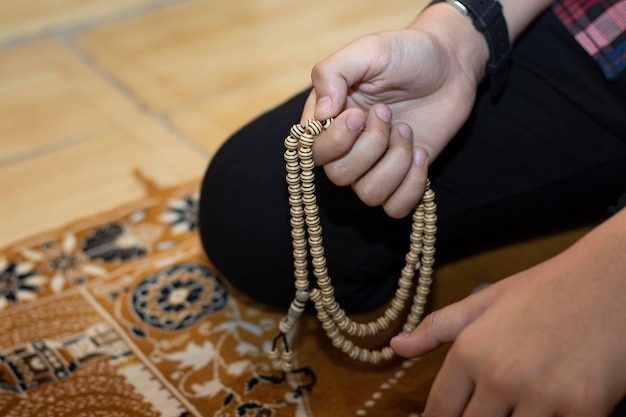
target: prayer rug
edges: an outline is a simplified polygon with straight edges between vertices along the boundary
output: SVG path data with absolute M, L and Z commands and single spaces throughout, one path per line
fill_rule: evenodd
M 305 314 L 296 337 L 296 370 L 286 374 L 273 370 L 264 354 L 277 334 L 277 324 L 286 312 L 259 305 L 242 296 L 217 273 L 202 251 L 197 231 L 198 181 L 168 189 L 149 186 L 147 197 L 112 211 L 16 243 L 0 251 L 0 415 L 10 417 L 47 416 L 210 416 L 215 417 L 420 416 L 429 386 L 443 357 L 443 351 L 420 360 L 397 359 L 382 365 L 365 365 L 351 361 L 333 348 L 312 314 Z

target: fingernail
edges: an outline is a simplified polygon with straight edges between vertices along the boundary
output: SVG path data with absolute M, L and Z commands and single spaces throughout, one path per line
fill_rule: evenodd
M 378 117 L 385 122 L 388 123 L 391 121 L 391 113 L 390 109 L 384 106 L 378 106 L 380 107 L 376 107 L 375 111 Z
M 399 334 L 393 337 L 393 339 L 404 339 L 409 336 L 409 333 L 403 332 L 404 333 L 399 333 Z
M 321 113 L 325 118 L 327 114 L 329 114 L 332 108 L 332 100 L 329 96 L 325 96 L 318 99 L 315 107 L 315 111 L 316 115 Z
M 346 120 L 346 125 L 349 129 L 358 131 L 362 129 L 364 123 L 362 118 L 358 116 L 354 115 L 349 115 Z
M 401 124 L 398 126 L 398 130 L 401 136 L 407 139 L 412 139 L 412 129 L 407 125 Z
M 425 151 L 421 149 L 416 149 L 414 152 L 414 161 L 415 165 L 419 166 L 423 166 L 427 163 L 428 159 L 428 155 L 427 155 L 426 151 Z

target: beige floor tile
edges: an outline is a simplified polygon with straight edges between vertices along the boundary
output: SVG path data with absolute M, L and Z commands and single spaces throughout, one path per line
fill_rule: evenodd
M 82 24 L 112 17 L 118 15 L 131 12 L 142 6 L 147 6 L 164 2 L 162 0 L 34 0 L 6 0 L 0 2 L 0 43 L 22 38 L 35 36 L 60 31 L 69 26 Z
M 240 88 L 234 88 L 226 92 L 217 94 L 202 102 L 172 113 L 170 117 L 172 122 L 180 131 L 200 144 L 212 155 L 229 135 L 257 116 L 279 104 L 308 86 L 310 82 L 297 71 L 290 74 L 284 74 L 270 78 L 266 82 L 252 85 L 245 85 Z
M 140 120 L 121 129 L 104 133 L 96 137 L 41 156 L 30 158 L 21 162 L 0 167 L 0 248 L 18 239 L 92 215 L 142 197 L 145 190 L 141 182 L 134 177 L 133 170 L 138 170 L 161 186 L 171 186 L 186 181 L 200 178 L 206 166 L 206 158 L 165 131 L 155 120 Z
M 27 153 L 65 141 L 84 137 L 110 126 L 123 123 L 139 114 L 136 105 L 105 82 L 68 50 L 62 43 L 52 40 L 46 40 L 0 51 L 0 160 L 10 159 L 21 153 Z
M 247 85 L 258 85 L 275 76 L 300 70 L 303 77 L 308 77 L 310 69 L 316 61 L 359 35 L 378 30 L 401 27 L 407 24 L 418 11 L 420 2 L 404 0 L 382 4 L 378 1 L 348 0 L 340 2 L 332 0 L 320 0 L 313 2 L 269 0 L 245 3 L 204 0 L 182 4 L 85 33 L 78 38 L 78 43 L 104 67 L 122 81 L 126 86 L 152 109 L 163 112 Z

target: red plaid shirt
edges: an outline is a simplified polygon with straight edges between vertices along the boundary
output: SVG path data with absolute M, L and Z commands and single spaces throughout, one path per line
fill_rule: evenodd
M 604 73 L 605 77 L 609 80 L 616 80 L 626 68 L 626 0 L 559 0 L 553 4 L 552 9 L 558 18 L 588 54 L 594 58 Z

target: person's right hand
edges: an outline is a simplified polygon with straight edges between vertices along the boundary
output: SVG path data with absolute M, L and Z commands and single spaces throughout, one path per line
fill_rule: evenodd
M 337 118 L 329 129 L 317 138 L 314 147 L 314 159 L 317 165 L 323 165 L 328 178 L 338 185 L 351 185 L 357 194 L 366 204 L 374 206 L 381 205 L 390 216 L 398 218 L 407 215 L 420 200 L 424 190 L 428 164 L 434 160 L 466 120 L 474 104 L 477 86 L 483 74 L 488 52 L 484 38 L 473 27 L 469 20 L 447 5 L 433 5 L 423 12 L 408 29 L 383 32 L 358 39 L 317 64 L 312 71 L 313 90 L 303 112 L 302 121 L 312 118 L 322 120 L 332 117 Z

